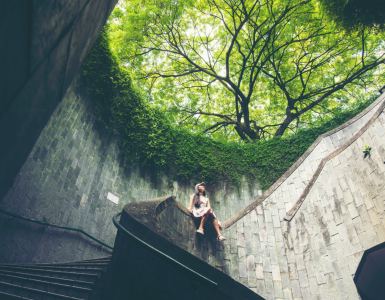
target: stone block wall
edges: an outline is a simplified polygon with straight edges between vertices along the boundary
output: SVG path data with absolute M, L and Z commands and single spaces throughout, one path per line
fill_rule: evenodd
M 0 49 L 0 93 L 1 97 L 0 106 L 0 139 L 4 146 L 0 147 L 0 200 L 4 197 L 11 186 L 17 174 L 31 151 L 33 146 L 57 105 L 64 96 L 68 88 L 76 75 L 81 64 L 91 48 L 118 0 L 61 0 L 51 1 L 29 0 L 19 0 L 17 1 L 1 1 L 0 16 L 0 35 L 3 43 Z
M 196 231 L 199 226 L 199 220 L 193 219 L 190 212 L 177 201 L 175 204 L 169 205 L 157 215 L 157 224 L 161 233 L 176 245 L 223 272 L 223 263 L 224 244 L 216 241 L 217 234 L 211 224 L 207 222 L 204 227 L 204 235 L 197 234 Z
M 113 214 L 121 211 L 124 205 L 131 202 L 173 194 L 183 205 L 187 206 L 195 183 L 187 186 L 175 182 L 169 186 L 167 177 L 162 177 L 158 185 L 154 186 L 149 179 L 142 177 L 137 167 L 129 169 L 123 167 L 120 158 L 117 136 L 113 136 L 106 132 L 96 120 L 89 97 L 81 88 L 77 88 L 75 81 L 54 111 L 17 176 L 12 187 L 0 203 L 1 208 L 24 216 L 64 226 L 80 228 L 111 245 L 114 243 L 116 230 L 111 221 Z M 0 213 L 0 263 L 15 262 L 43 262 L 67 260 L 73 260 L 70 254 L 37 257 L 32 247 L 25 246 L 22 251 L 18 245 L 21 235 L 26 244 L 34 244 L 27 234 L 29 225 L 26 221 L 10 220 Z M 216 190 L 210 192 L 216 196 L 212 200 L 212 205 L 219 219 L 225 220 L 262 195 L 257 183 L 251 191 L 245 182 L 240 193 L 227 190 L 225 182 Z M 55 235 L 56 230 L 46 229 L 45 233 L 52 232 L 49 239 L 58 240 L 50 244 L 43 242 L 45 250 L 60 248 L 60 237 Z M 95 254 L 91 249 L 90 256 L 97 255 L 106 250 L 96 247 Z M 73 255 L 79 257 L 83 245 Z M 87 238 L 81 238 L 81 243 L 88 244 Z M 109 199 L 119 199 L 117 204 Z M 73 238 L 79 243 L 77 235 Z M 38 243 L 37 247 L 44 247 Z
M 214 264 L 224 272 L 268 299 L 360 299 L 352 279 L 364 251 L 380 243 L 385 241 L 385 114 L 382 95 L 373 109 L 380 110 L 379 116 L 375 115 L 372 123 L 360 133 L 357 139 L 342 146 L 333 158 L 326 163 L 296 214 L 290 222 L 284 220 L 285 215 L 293 206 L 301 195 L 306 185 L 301 185 L 301 167 L 306 170 L 307 166 L 301 165 L 257 206 L 237 219 L 234 223 L 224 230 L 224 234 L 227 239 L 223 244 L 223 248 L 208 258 L 210 264 Z M 362 150 L 366 144 L 372 147 L 370 157 L 365 158 Z M 309 169 L 312 175 L 315 169 Z M 329 146 L 334 142 L 331 138 Z
M 383 193 L 384 142 L 383 113 L 375 117 L 374 123 L 352 144 L 346 145 L 347 141 L 363 128 L 383 103 L 384 97 L 380 97 L 372 106 L 348 123 L 323 136 L 309 150 L 274 186 L 262 195 L 257 183 L 251 190 L 245 184 L 239 193 L 227 190 L 225 183 L 215 191 L 211 191 L 213 209 L 226 228 L 222 231 L 228 240 L 220 244 L 212 240 L 209 234 L 200 241 L 193 237 L 193 226 L 189 226 L 191 241 L 176 240 L 180 245 L 243 284 L 269 299 L 357 299 L 357 294 L 351 279 L 363 250 L 384 240 L 382 216 L 384 212 Z M 89 97 L 73 83 L 55 110 L 39 137 L 17 176 L 12 187 L 0 203 L 0 207 L 21 215 L 61 225 L 81 228 L 112 246 L 117 232 L 111 221 L 112 215 L 118 212 L 128 203 L 173 194 L 183 206 L 187 206 L 195 183 L 187 186 L 174 182 L 171 188 L 164 177 L 156 187 L 135 168 L 122 168 L 117 137 L 109 135 L 95 120 Z M 96 245 L 83 236 L 11 219 L 0 213 L 0 263 L 46 262 L 84 259 L 110 254 L 105 248 Z M 325 165 L 298 212 L 290 222 L 284 221 L 285 214 L 294 206 L 305 189 L 322 159 L 343 148 L 341 152 Z M 169 230 L 176 236 L 187 229 L 186 225 L 168 221 Z M 165 209 L 165 225 L 168 218 L 187 220 L 186 216 L 170 209 Z M 373 147 L 372 156 L 364 161 L 360 150 L 365 143 Z
M 215 235 L 202 237 L 194 235 L 194 225 L 190 217 L 176 205 L 167 206 L 162 213 L 164 220 L 158 223 L 175 244 L 212 265 L 267 299 L 331 299 L 360 299 L 353 281 L 354 275 L 364 251 L 385 241 L 385 95 L 382 95 L 368 110 L 354 120 L 325 137 L 286 175 L 254 202 L 256 206 L 236 213 L 236 220 L 226 220 L 223 232 L 227 240 L 221 243 L 215 241 Z M 304 200 L 290 221 L 285 220 L 285 216 L 297 203 L 301 195 Z M 365 159 L 363 151 L 365 144 L 372 147 L 371 155 Z M 318 175 L 316 170 L 322 158 L 328 159 Z M 310 173 L 307 178 L 299 175 L 308 169 Z M 310 188 L 306 188 L 312 176 L 315 182 Z

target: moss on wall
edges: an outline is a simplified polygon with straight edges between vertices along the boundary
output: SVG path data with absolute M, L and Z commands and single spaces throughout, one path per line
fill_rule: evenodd
M 138 162 L 143 170 L 148 172 L 156 178 L 161 172 L 165 172 L 170 178 L 181 182 L 189 180 L 202 181 L 213 185 L 224 180 L 230 182 L 233 187 L 237 187 L 245 175 L 250 182 L 256 180 L 264 191 L 268 189 L 310 146 L 318 136 L 335 128 L 349 120 L 370 105 L 374 100 L 368 101 L 349 111 L 341 111 L 331 120 L 318 127 L 308 129 L 288 137 L 277 137 L 267 140 L 262 140 L 252 144 L 246 144 L 235 142 L 220 142 L 201 134 L 192 133 L 173 127 L 164 115 L 146 101 L 146 97 L 135 85 L 128 71 L 121 66 L 110 50 L 108 32 L 105 26 L 83 65 L 83 83 L 91 95 L 97 119 L 104 124 L 109 131 L 118 134 L 125 164 L 129 165 Z

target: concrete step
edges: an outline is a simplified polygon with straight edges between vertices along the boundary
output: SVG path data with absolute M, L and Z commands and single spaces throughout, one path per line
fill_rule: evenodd
M 72 262 L 66 263 L 44 264 L 18 264 L 17 266 L 38 268 L 45 269 L 43 268 L 60 269 L 70 269 L 68 268 L 79 269 L 79 268 L 92 269 L 97 268 L 102 269 L 105 271 L 110 263 L 110 261 L 102 262 L 103 261 L 100 261 L 96 262 Z M 16 266 L 12 264 L 2 264 L 4 265 L 0 265 L 0 270 L 4 267 L 11 266 Z
M 13 300 L 17 299 L 22 300 L 32 300 L 32 299 L 20 296 L 14 295 L 8 293 L 2 292 L 0 290 L 0 299 L 3 300 Z
M 111 256 L 104 257 L 83 261 L 76 261 L 60 263 L 34 264 L 18 264 L 20 265 L 4 264 L 0 264 L 0 300 L 14 299 L 31 300 L 55 300 L 64 299 L 79 300 L 83 299 L 92 300 L 102 300 L 107 270 L 111 260 Z
M 103 295 L 103 293 L 106 281 L 107 273 L 103 273 L 100 278 L 98 278 L 94 286 L 90 295 L 90 299 L 102 299 Z
M 79 261 L 76 262 L 86 262 L 97 261 L 101 261 L 105 260 L 107 261 L 111 261 L 112 256 L 110 255 L 108 256 L 97 258 L 85 260 Z
M 22 273 L 28 275 L 28 274 L 33 275 L 45 276 L 63 279 L 76 280 L 88 282 L 95 283 L 97 279 L 100 275 L 100 272 L 91 274 L 89 273 L 83 273 L 64 271 L 57 271 L 40 269 L 28 268 L 19 267 L 16 265 L 13 267 L 0 269 L 0 271 L 4 271 Z
M 64 295 L 63 295 L 53 292 L 41 290 L 34 288 L 29 287 L 25 287 L 15 284 L 8 283 L 0 281 L 0 292 L 11 294 L 16 296 L 20 296 L 24 297 L 28 299 L 34 299 L 38 300 L 42 299 L 47 298 L 54 300 L 83 300 L 88 299 L 88 295 L 86 298 L 80 298 Z
M 15 272 L 11 271 L 6 271 L 2 270 L 4 271 L 0 271 L 0 274 L 15 276 L 24 278 L 28 278 L 56 283 L 73 286 L 87 288 L 92 288 L 96 280 L 92 281 L 85 281 L 69 279 L 53 277 L 51 276 L 45 276 L 26 273 Z
M 62 295 L 74 297 L 82 299 L 86 299 L 92 291 L 92 287 L 90 288 L 86 288 L 68 285 L 52 282 L 16 276 L 3 274 L 0 274 L 0 283 L 8 283 L 16 285 L 22 287 L 33 288 L 42 291 L 47 291 Z
M 107 265 L 103 268 L 99 268 L 91 266 L 71 266 L 67 267 L 57 266 L 58 267 L 52 266 L 28 265 L 29 266 L 20 265 L 22 266 L 16 265 L 8 265 L 6 266 L 4 265 L 0 267 L 0 270 L 7 270 L 24 269 L 28 269 L 36 271 L 59 272 L 70 272 L 74 273 L 91 274 L 95 274 L 100 275 L 104 270 L 102 269 L 107 269 Z

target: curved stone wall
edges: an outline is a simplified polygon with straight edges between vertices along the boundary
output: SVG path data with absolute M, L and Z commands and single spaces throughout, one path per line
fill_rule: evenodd
M 292 168 L 261 196 L 257 185 L 251 192 L 245 187 L 240 194 L 227 191 L 225 186 L 215 192 L 212 205 L 224 228 L 223 232 L 227 239 L 224 243 L 219 244 L 208 237 L 200 242 L 200 247 L 191 247 L 191 243 L 197 243 L 196 237 L 187 243 L 185 249 L 196 254 L 205 261 L 268 299 L 359 299 L 352 280 L 352 275 L 364 250 L 385 239 L 384 214 L 384 162 L 385 161 L 383 95 L 372 106 L 351 121 L 320 137 Z M 186 207 L 194 183 L 187 187 L 174 182 L 170 188 L 166 177 L 155 187 L 134 168 L 127 170 L 121 166 L 117 137 L 108 135 L 95 121 L 89 99 L 82 90 L 72 85 L 45 127 L 8 193 L 0 203 L 0 207 L 19 214 L 61 225 L 79 227 L 112 245 L 116 232 L 111 221 L 112 214 L 121 210 L 126 203 L 173 194 Z M 92 244 L 86 238 L 17 221 L 0 215 L 0 262 L 44 262 L 83 259 L 104 255 L 105 250 Z M 321 161 L 332 153 L 336 153 L 332 160 L 326 162 L 291 222 L 284 221 L 285 216 L 301 196 Z M 172 208 L 165 208 L 162 223 L 178 236 L 186 227 L 175 228 L 169 218 L 180 218 Z M 372 147 L 372 157 L 363 160 L 362 148 L 365 143 Z M 181 209 L 183 220 L 187 216 Z M 365 127 L 369 120 L 371 126 Z M 354 135 L 358 138 L 350 140 Z
M 177 202 L 161 204 L 157 210 L 158 227 L 154 231 L 186 251 L 191 253 L 268 299 L 360 299 L 353 281 L 358 264 L 365 250 L 385 241 L 385 109 L 384 96 L 381 96 L 371 107 L 353 120 L 320 138 L 298 162 L 274 186 L 245 210 L 243 215 L 236 214 L 237 219 L 226 220 L 227 225 L 223 232 L 227 240 L 221 243 L 215 241 L 215 235 L 205 230 L 205 237 L 194 235 L 195 226 L 187 210 Z M 327 155 L 318 161 L 319 174 L 312 174 L 314 183 L 305 182 L 301 192 L 295 194 L 289 186 L 296 186 L 292 178 L 310 155 L 317 155 L 317 143 L 328 137 L 344 133 L 353 132 L 340 138 L 343 142 L 333 152 L 325 151 Z M 285 215 L 293 207 L 284 203 L 294 204 L 302 194 L 304 199 L 296 214 L 288 221 L 284 220 Z M 362 150 L 365 144 L 372 147 L 371 155 L 365 159 Z
M 286 213 L 283 211 L 289 212 L 296 203 L 311 179 L 316 172 L 318 167 L 322 160 L 332 153 L 339 149 L 365 126 L 375 113 L 384 101 L 384 95 L 377 99 L 374 103 L 358 115 L 349 121 L 333 130 L 320 136 L 292 167 L 259 198 L 224 222 L 223 226 L 228 227 L 238 220 L 257 206 L 267 199 L 279 198 L 275 200 L 279 205 L 279 215 L 281 220 L 284 218 Z
M 289 176 L 284 177 L 251 206 L 229 222 L 225 234 L 229 241 L 225 241 L 223 253 L 218 253 L 212 258 L 229 275 L 268 299 L 360 299 L 352 279 L 364 250 L 385 241 L 385 213 L 384 209 L 385 191 L 384 187 L 385 171 L 385 127 L 384 96 L 381 96 L 371 108 L 364 120 L 369 124 L 358 119 L 361 129 L 352 123 L 341 132 L 349 132 L 351 128 L 358 131 L 355 138 L 336 149 L 332 159 L 327 161 L 316 178 L 299 209 L 290 222 L 284 220 L 285 215 L 301 195 L 308 183 L 300 174 L 308 167 L 311 176 L 317 166 L 312 167 L 310 161 L 300 161 Z M 371 156 L 365 159 L 362 150 L 366 144 L 372 147 Z M 328 138 L 321 145 L 327 144 Z M 333 144 L 331 137 L 329 145 Z M 328 155 L 332 151 L 325 151 Z
M 57 105 L 64 96 L 67 90 L 77 73 L 88 52 L 91 48 L 118 0 L 59 0 L 53 1 L 21 0 L 19 1 L 1 1 L 1 7 L 0 34 L 2 42 L 0 49 L 0 93 L 1 97 L 0 106 L 0 139 L 3 145 L 0 149 L 0 200 L 4 197 L 11 186 L 16 176 L 32 149 L 37 139 Z
M 60 225 L 80 228 L 113 246 L 116 231 L 111 220 L 113 214 L 121 210 L 126 203 L 173 194 L 186 207 L 195 182 L 188 186 L 175 182 L 170 186 L 166 177 L 161 178 L 160 183 L 154 187 L 150 180 L 141 176 L 138 168 L 126 169 L 121 165 L 120 154 L 116 136 L 109 135 L 95 120 L 91 105 L 90 99 L 81 88 L 76 88 L 75 81 L 68 90 L 63 100 L 59 103 L 39 137 L 17 176 L 12 187 L 0 203 L 0 208 L 28 217 Z M 52 248 L 52 256 L 41 255 L 41 250 L 33 250 L 27 228 L 32 226 L 23 221 L 11 221 L 0 213 L 0 263 L 15 262 L 43 262 L 72 260 L 73 255 L 61 250 L 60 239 L 55 230 L 45 229 L 46 233 L 53 231 L 49 236 L 53 242 L 48 243 L 44 240 L 35 247 L 42 248 L 47 252 Z M 229 191 L 224 184 L 212 193 L 212 206 L 221 220 L 226 220 L 252 202 L 262 194 L 257 183 L 251 191 L 246 183 L 240 193 Z M 83 246 L 73 246 L 72 242 L 68 242 L 79 259 L 88 259 Z M 99 255 L 100 250 L 90 250 L 90 255 Z M 89 244 L 88 240 L 80 238 L 81 243 Z M 80 243 L 78 237 L 73 237 L 76 243 Z M 45 235 L 41 233 L 38 240 Z

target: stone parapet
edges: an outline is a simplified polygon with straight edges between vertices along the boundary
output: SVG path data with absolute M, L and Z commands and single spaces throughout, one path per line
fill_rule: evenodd
M 178 205 L 173 197 L 162 197 L 151 199 L 125 205 L 121 215 L 120 224 L 130 232 L 146 243 L 167 255 L 178 262 L 177 266 L 161 255 L 157 255 L 147 247 L 135 241 L 119 230 L 116 239 L 104 296 L 105 299 L 126 299 L 130 297 L 134 299 L 155 299 L 159 297 L 163 299 L 194 299 L 198 297 L 204 299 L 264 299 L 252 291 L 215 268 L 205 263 L 205 262 L 174 244 L 163 230 L 164 225 L 162 213 L 173 207 L 179 211 Z M 206 281 L 195 276 L 193 272 L 197 273 L 216 283 L 218 287 L 214 287 Z M 186 235 L 188 228 L 179 228 L 180 235 Z M 177 218 L 176 222 L 182 224 L 185 220 L 184 216 L 180 215 L 181 219 Z M 179 263 L 194 271 L 188 273 Z

